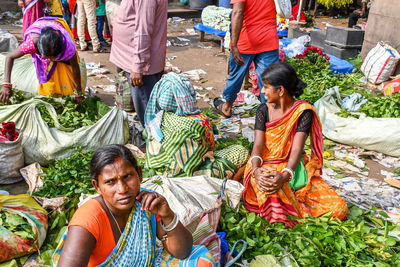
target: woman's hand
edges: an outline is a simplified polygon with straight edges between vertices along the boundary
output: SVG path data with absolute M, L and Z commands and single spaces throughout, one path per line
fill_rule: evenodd
M 7 104 L 9 99 L 12 95 L 12 89 L 4 86 L 1 87 L 0 96 L 0 103 L 1 101 L 4 105 Z
M 270 194 L 276 193 L 277 191 L 283 187 L 284 183 L 288 182 L 290 178 L 290 176 L 287 172 L 283 173 L 276 171 L 274 171 L 269 173 L 269 179 L 265 180 L 265 182 L 263 184 L 263 192 Z
M 259 190 L 263 192 L 264 192 L 267 190 L 268 184 L 268 180 L 271 179 L 272 174 L 271 173 L 271 172 L 266 169 L 261 167 L 257 167 L 254 171 L 253 174 L 256 183 Z
M 172 221 L 174 217 L 174 213 L 170 208 L 165 198 L 159 194 L 154 192 L 145 191 L 141 191 L 137 197 L 137 200 L 141 202 L 141 209 L 148 210 L 152 213 L 158 216 L 167 224 L 168 224 L 168 222 Z

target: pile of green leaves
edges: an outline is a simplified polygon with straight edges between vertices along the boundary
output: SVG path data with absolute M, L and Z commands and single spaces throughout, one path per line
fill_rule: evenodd
M 358 112 L 366 114 L 367 117 L 380 118 L 400 118 L 400 94 L 394 94 L 389 96 L 385 96 L 381 95 L 381 96 L 370 94 L 372 93 L 363 92 L 362 94 L 368 101 L 364 104 L 363 104 Z M 342 117 L 346 117 L 350 116 L 358 118 L 360 116 L 356 113 L 352 113 L 342 109 L 338 114 L 338 115 Z
M 239 134 L 234 137 L 225 137 L 221 138 L 216 141 L 215 151 L 217 151 L 232 145 L 238 144 L 236 145 L 241 145 L 244 147 L 251 153 L 253 146 L 254 143 L 249 142 L 247 138 L 244 137 L 240 134 Z
M 33 240 L 35 239 L 35 235 L 33 231 L 31 226 L 26 219 L 19 215 L 9 211 L 5 210 L 0 210 L 0 226 L 5 228 L 11 231 L 20 237 L 25 240 Z
M 93 152 L 83 153 L 79 148 L 75 154 L 68 158 L 52 161 L 47 168 L 42 168 L 43 172 L 41 176 L 43 184 L 39 191 L 32 194 L 35 196 L 50 198 L 65 196 L 66 200 L 61 209 L 63 212 L 54 211 L 49 213 L 49 232 L 42 250 L 50 249 L 54 249 L 56 244 L 54 242 L 61 229 L 65 226 L 72 217 L 77 208 L 79 201 L 80 194 L 93 194 L 96 192 L 89 178 L 89 164 L 93 154 Z
M 87 97 L 82 101 L 78 103 L 76 101 L 73 97 L 67 96 L 62 98 L 62 101 L 51 97 L 41 98 L 41 100 L 45 101 L 51 104 L 54 108 L 57 114 L 57 118 L 60 124 L 64 127 L 68 128 L 77 129 L 86 126 L 92 125 L 104 116 L 110 109 L 108 106 L 101 102 L 100 98 L 96 96 L 92 97 Z M 48 125 L 50 128 L 55 126 L 53 119 L 44 105 L 38 105 L 38 109 L 40 112 L 43 119 Z
M 317 218 L 309 217 L 305 219 L 291 218 L 301 222 L 293 228 L 286 228 L 282 223 L 269 224 L 267 220 L 253 213 L 248 213 L 242 204 L 238 212 L 223 204 L 219 227 L 219 231 L 227 232 L 226 240 L 232 245 L 238 240 L 245 240 L 248 246 L 243 258 L 250 260 L 259 255 L 272 254 L 280 260 L 288 259 L 296 265 L 315 266 L 398 266 L 400 262 L 400 239 L 387 234 L 395 228 L 391 223 L 372 216 L 377 210 L 364 211 L 354 206 L 350 208 L 347 220 L 343 221 L 329 217 L 329 214 Z
M 23 92 L 18 90 L 13 90 L 13 95 L 11 96 L 6 104 L 7 105 L 17 104 L 21 103 L 26 100 L 26 99 Z M 3 105 L 1 101 L 0 104 L 1 107 Z
M 311 53 L 307 57 L 295 59 L 287 58 L 288 62 L 289 63 L 296 68 L 298 77 L 308 85 L 299 99 L 308 101 L 313 104 L 324 95 L 326 90 L 335 86 L 339 87 L 341 93 L 348 93 L 354 91 L 354 86 L 360 83 L 359 79 L 362 75 L 357 72 L 350 74 L 336 74 L 331 72 L 329 61 L 325 58 L 316 53 Z

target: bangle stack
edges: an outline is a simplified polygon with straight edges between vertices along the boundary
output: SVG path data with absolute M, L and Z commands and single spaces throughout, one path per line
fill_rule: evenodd
M 252 161 L 255 157 L 256 158 L 260 160 L 261 166 L 263 164 L 263 160 L 262 157 L 255 155 L 256 156 L 252 156 L 250 159 L 250 163 L 252 163 Z
M 2 87 L 4 87 L 12 89 L 12 84 L 10 83 L 6 83 L 6 82 L 2 84 Z
M 285 168 L 280 172 L 282 173 L 286 172 L 289 173 L 290 177 L 289 183 L 291 180 L 292 182 L 293 176 L 294 178 L 294 173 L 292 169 L 287 167 Z
M 165 226 L 161 220 L 160 224 L 162 228 L 165 232 L 170 232 L 176 228 L 179 222 L 178 214 L 174 213 L 174 217 L 170 224 L 166 226 Z

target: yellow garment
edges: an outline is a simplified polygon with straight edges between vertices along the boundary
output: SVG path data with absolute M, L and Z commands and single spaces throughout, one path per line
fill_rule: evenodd
M 57 95 L 61 96 L 68 95 L 74 95 L 74 91 L 77 87 L 77 83 L 74 79 L 73 70 L 71 65 L 68 65 L 62 62 L 56 62 L 56 67 L 50 79 L 45 83 L 39 85 L 39 95 Z M 72 39 L 74 39 L 73 35 L 68 25 L 65 20 L 61 19 L 57 19 L 57 22 L 61 24 L 67 30 L 70 35 Z M 80 64 L 79 56 L 76 53 L 78 64 Z M 51 65 L 49 65 L 47 70 L 51 70 Z M 81 84 L 83 84 L 82 76 L 81 78 Z M 51 0 L 54 1 L 59 1 L 57 0 Z M 50 63 L 54 64 L 55 62 Z
M 61 0 L 49 0 L 49 8 L 52 10 L 51 15 L 52 16 L 63 16 L 63 14 L 61 6 Z
M 61 96 L 66 95 L 74 95 L 74 89 L 78 86 L 74 79 L 73 74 L 72 66 L 66 64 L 61 62 L 57 62 L 57 65 L 51 78 L 45 83 L 39 85 L 39 95 L 57 95 Z

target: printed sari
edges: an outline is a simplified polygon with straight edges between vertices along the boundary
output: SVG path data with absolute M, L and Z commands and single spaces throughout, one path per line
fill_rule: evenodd
M 36 71 L 37 77 L 39 81 L 39 95 L 73 95 L 77 85 L 76 81 L 74 79 L 72 66 L 68 63 L 76 55 L 76 50 L 72 34 L 65 20 L 61 18 L 51 17 L 44 17 L 39 19 L 26 30 L 24 34 L 24 39 L 27 40 L 29 35 L 34 34 L 39 35 L 44 27 L 51 27 L 61 32 L 64 47 L 61 53 L 53 60 L 49 60 L 36 53 L 31 54 Z M 79 56 L 77 60 L 79 61 Z
M 269 195 L 259 190 L 252 174 L 252 168 L 250 160 L 247 164 L 245 171 L 244 185 L 245 189 L 243 193 L 244 203 L 247 210 L 254 212 L 267 219 L 270 223 L 279 222 L 283 223 L 288 227 L 292 227 L 298 223 L 286 217 L 291 216 L 302 218 L 309 215 L 317 217 L 327 213 L 332 212 L 332 216 L 343 220 L 347 214 L 347 206 L 345 200 L 340 197 L 320 176 L 323 164 L 323 159 L 322 155 L 323 145 L 321 124 L 317 115 L 312 105 L 305 101 L 296 101 L 293 107 L 282 117 L 266 124 L 265 141 L 266 142 L 262 157 L 263 161 L 262 167 L 271 170 L 282 171 L 287 165 L 291 150 L 294 136 L 297 126 L 297 122 L 301 114 L 308 109 L 312 110 L 314 113 L 310 135 L 311 147 L 311 154 L 309 157 L 304 153 L 298 168 L 295 171 L 295 176 L 290 184 L 285 183 L 283 187 L 276 193 Z
M 44 4 L 43 0 L 24 0 L 25 6 L 22 11 L 23 13 L 23 34 L 25 33 L 26 29 L 30 26 L 38 19 L 44 16 L 43 7 L 44 9 Z
M 214 261 L 207 249 L 203 246 L 193 246 L 191 254 L 186 259 L 180 260 L 173 257 L 161 246 L 157 246 L 156 241 L 156 216 L 150 212 L 140 209 L 140 202 L 136 201 L 136 207 L 132 209 L 125 229 L 111 253 L 103 263 L 97 266 L 149 266 L 157 266 L 182 267 L 187 266 L 208 267 L 212 267 L 216 266 Z M 68 229 L 64 234 L 52 257 L 53 266 L 57 265 L 66 239 L 68 234 Z
M 235 172 L 247 161 L 249 154 L 245 147 L 238 145 L 233 145 L 219 151 L 213 151 L 215 146 L 214 136 L 211 124 L 207 117 L 203 114 L 198 114 L 183 116 L 177 115 L 171 112 L 163 112 L 161 126 L 161 130 L 163 134 L 163 139 L 160 143 L 147 132 L 146 143 L 146 168 L 154 170 L 158 174 L 170 177 L 185 177 L 203 175 L 219 178 L 232 178 Z

